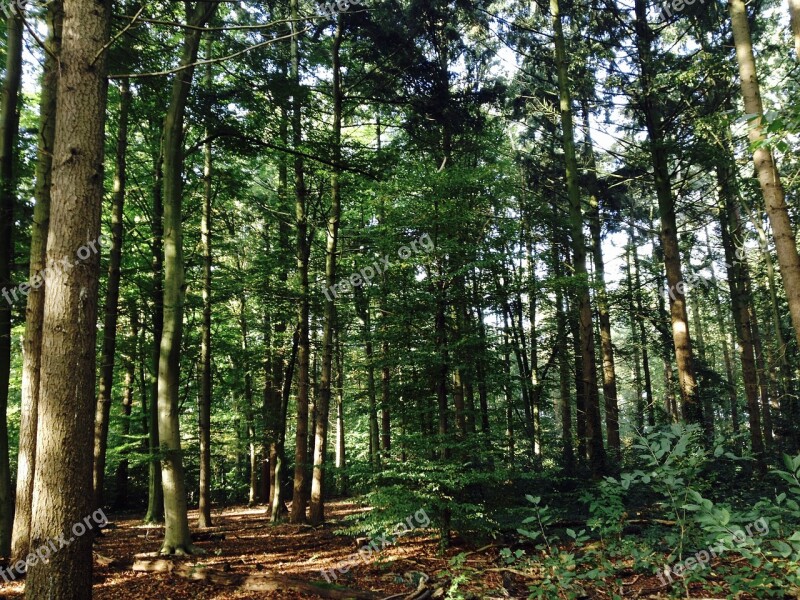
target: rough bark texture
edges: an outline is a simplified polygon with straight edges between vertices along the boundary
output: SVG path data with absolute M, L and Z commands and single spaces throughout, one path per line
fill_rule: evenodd
M 324 522 L 324 491 L 328 430 L 328 423 L 332 384 L 334 341 L 336 322 L 336 308 L 333 298 L 327 295 L 324 310 L 322 349 L 322 369 L 320 387 L 320 398 L 316 416 L 310 512 L 310 523 L 316 527 Z M 341 211 L 341 197 L 339 165 L 341 161 L 342 98 L 342 81 L 340 53 L 342 38 L 342 17 L 339 15 L 332 50 L 333 92 L 333 161 L 336 165 L 333 170 L 331 180 L 331 202 L 326 233 L 326 288 L 330 290 L 336 282 L 337 250 Z
M 558 0 L 550 0 L 550 6 L 553 25 L 559 88 L 561 121 L 566 168 L 566 182 L 569 201 L 570 224 L 575 274 L 577 286 L 580 350 L 583 369 L 583 379 L 582 384 L 586 401 L 586 429 L 590 467 L 594 477 L 600 476 L 604 472 L 606 463 L 601 424 L 595 359 L 594 335 L 590 300 L 588 274 L 586 264 L 586 244 L 583 233 L 583 219 L 581 207 L 580 190 L 578 185 L 571 98 L 568 79 L 568 68 L 562 24 Z
M 27 301 L 25 329 L 23 344 L 22 390 L 15 510 L 12 539 L 11 562 L 15 563 L 29 554 L 29 547 L 37 430 L 37 426 L 45 284 L 37 289 L 31 288 Z M 47 239 L 49 224 L 52 156 L 55 125 L 57 86 L 57 57 L 60 51 L 63 16 L 61 0 L 56 0 L 48 4 L 46 15 L 48 34 L 45 44 L 44 69 L 41 88 L 39 128 L 35 176 L 36 180 L 34 194 L 36 201 L 31 233 L 30 277 L 45 268 Z
M 93 478 L 94 501 L 97 508 L 103 506 L 104 481 L 109 421 L 113 387 L 113 377 L 117 336 L 118 308 L 120 289 L 120 273 L 123 239 L 123 216 L 126 187 L 126 156 L 128 144 L 128 125 L 131 103 L 130 82 L 126 79 L 121 81 L 119 89 L 120 97 L 120 105 L 118 135 L 116 150 L 116 162 L 111 215 L 111 245 L 104 313 L 103 342 L 100 369 L 100 377 L 95 418 Z
M 180 361 L 185 289 L 182 229 L 182 208 L 184 152 L 183 143 L 185 109 L 193 77 L 194 67 L 188 67 L 177 74 L 173 82 L 170 104 L 165 118 L 162 142 L 164 185 L 164 246 L 165 256 L 164 303 L 164 321 L 160 349 L 158 377 L 158 422 L 159 438 L 162 455 L 162 483 L 164 495 L 165 536 L 161 552 L 167 554 L 191 553 L 191 539 L 188 522 L 187 505 L 179 427 L 178 401 L 180 378 Z M 191 2 L 185 2 L 187 21 L 193 28 L 186 29 L 180 65 L 192 65 L 197 59 L 201 37 L 201 30 L 218 6 L 216 2 L 199 2 L 193 7 Z
M 14 260 L 14 246 L 12 236 L 16 198 L 16 144 L 19 125 L 18 101 L 22 70 L 22 16 L 13 11 L 7 20 L 6 69 L 0 101 L 0 288 L 6 295 L 6 289 L 11 289 L 11 273 Z M 11 352 L 11 302 L 8 297 L 0 300 L 0 556 L 10 556 L 12 528 L 14 516 L 14 491 L 11 480 L 7 412 L 10 376 Z
M 683 418 L 690 423 L 703 424 L 702 408 L 699 401 L 684 287 L 679 250 L 677 224 L 674 199 L 671 187 L 667 151 L 664 145 L 663 121 L 657 94 L 653 88 L 652 60 L 652 32 L 647 22 L 647 4 L 645 0 L 636 0 L 635 4 L 637 37 L 642 95 L 642 108 L 648 133 L 661 226 L 660 234 L 669 293 L 672 332 L 682 405 L 681 410 Z
M 81 600 L 91 598 L 92 562 L 92 535 L 80 535 L 76 525 L 92 512 L 92 467 L 97 301 L 100 255 L 91 251 L 86 259 L 72 263 L 80 248 L 97 241 L 100 231 L 100 215 L 103 193 L 104 126 L 107 90 L 105 45 L 109 37 L 110 3 L 93 0 L 66 0 L 57 105 L 52 178 L 52 207 L 47 249 L 49 274 L 44 313 L 38 431 L 31 529 L 31 546 L 36 548 L 63 535 L 73 542 L 53 553 L 47 563 L 38 562 L 29 569 L 24 596 L 30 600 Z M 71 265 L 55 266 L 65 257 Z
M 794 232 L 790 219 L 783 186 L 770 147 L 760 144 L 754 152 L 754 163 L 774 237 L 776 250 L 792 321 L 797 339 L 800 344 L 800 257 Z M 729 0 L 729 7 L 739 69 L 741 89 L 744 102 L 745 114 L 750 115 L 748 136 L 751 143 L 756 144 L 765 139 L 762 122 L 763 116 L 763 107 L 744 0 Z

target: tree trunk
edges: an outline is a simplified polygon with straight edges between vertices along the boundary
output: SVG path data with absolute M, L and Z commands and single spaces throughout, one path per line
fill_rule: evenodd
M 131 431 L 131 419 L 134 397 L 135 375 L 135 367 L 138 356 L 138 348 L 139 320 L 138 309 L 135 302 L 130 302 L 130 309 L 131 335 L 130 337 L 131 354 L 124 359 L 125 373 L 123 399 L 122 405 L 123 409 L 122 434 L 123 443 L 127 444 Z M 126 448 L 115 472 L 115 499 L 112 506 L 113 510 L 124 510 L 128 502 L 129 464 L 128 456 L 130 452 Z
M 349 487 L 347 475 L 345 471 L 347 464 L 346 456 L 344 404 L 344 354 L 342 346 L 341 333 L 337 332 L 337 364 L 336 387 L 337 425 L 336 448 L 336 468 L 339 475 L 339 491 L 342 496 L 347 496 Z
M 329 412 L 331 396 L 336 318 L 336 308 L 333 298 L 326 294 L 324 313 L 322 349 L 322 370 L 320 386 L 320 398 L 317 409 L 310 510 L 310 521 L 312 525 L 318 526 L 324 523 L 325 479 Z M 330 290 L 336 284 L 337 250 L 341 213 L 340 168 L 341 157 L 342 104 L 343 102 L 340 51 L 342 39 L 342 17 L 339 15 L 333 43 L 332 56 L 333 84 L 333 158 L 334 165 L 331 180 L 331 203 L 326 234 L 326 289 Z
M 751 144 L 758 144 L 754 154 L 755 167 L 765 204 L 768 218 L 772 227 L 780 270 L 786 293 L 789 309 L 797 339 L 800 344 L 800 257 L 797 250 L 797 244 L 785 198 L 784 189 L 770 147 L 762 143 L 765 138 L 763 127 L 763 109 L 745 4 L 743 0 L 729 0 L 733 34 L 739 68 L 741 88 L 744 101 L 745 114 L 750 115 L 748 119 L 749 130 L 748 134 Z
M 586 247 L 583 232 L 583 219 L 581 207 L 580 190 L 578 185 L 571 97 L 569 88 L 568 69 L 562 23 L 558 0 L 549 0 L 553 26 L 559 89 L 561 122 L 566 166 L 566 183 L 569 200 L 570 227 L 574 260 L 574 273 L 578 305 L 580 350 L 583 370 L 582 385 L 586 402 L 586 429 L 590 467 L 594 477 L 598 477 L 605 471 L 606 465 L 596 377 L 594 338 L 586 261 Z
M 748 411 L 751 447 L 761 470 L 765 468 L 763 461 L 763 444 L 758 394 L 758 383 L 752 336 L 750 304 L 747 281 L 749 276 L 746 264 L 741 253 L 737 254 L 737 249 L 744 249 L 744 232 L 732 188 L 732 169 L 727 165 L 719 167 L 717 174 L 721 197 L 720 210 L 720 226 L 727 267 L 727 271 L 732 310 L 740 355 Z
M 152 398 L 147 416 L 148 446 L 150 457 L 148 468 L 148 508 L 144 519 L 145 523 L 163 523 L 164 510 L 158 426 L 158 370 L 161 340 L 163 331 L 163 305 L 164 299 L 163 282 L 163 173 L 161 153 L 158 154 L 154 168 L 152 233 L 153 237 L 153 259 L 152 263 L 153 273 L 153 292 L 152 297 L 153 335 L 152 370 L 151 390 Z
M 0 102 L 0 286 L 6 298 L 6 302 L 0 300 L 0 556 L 10 556 L 12 529 L 14 517 L 14 490 L 11 479 L 7 413 L 11 363 L 11 303 L 6 290 L 13 288 L 11 275 L 14 258 L 14 245 L 12 237 L 16 199 L 16 148 L 19 125 L 19 112 L 18 101 L 22 70 L 22 42 L 23 26 L 21 13 L 12 11 L 6 21 L 7 30 L 6 53 L 6 69 Z M 17 290 L 13 289 L 15 301 Z
M 295 448 L 295 462 L 292 506 L 290 521 L 296 524 L 305 522 L 307 501 L 306 491 L 308 452 L 309 394 L 310 349 L 309 332 L 309 268 L 310 244 L 307 238 L 308 221 L 303 158 L 299 153 L 294 160 L 297 234 L 297 266 L 299 282 L 298 328 L 299 334 L 298 359 L 298 386 L 296 399 L 297 413 Z M 297 30 L 299 21 L 299 0 L 290 0 L 293 35 L 290 42 L 291 64 L 291 77 L 294 88 L 292 102 L 292 141 L 294 149 L 299 151 L 302 144 L 302 106 L 300 73 L 299 34 Z
M 564 287 L 556 282 L 555 289 L 556 319 L 558 340 L 561 340 L 559 354 L 559 391 L 558 402 L 561 426 L 562 458 L 565 474 L 570 475 L 574 474 L 575 464 L 575 457 L 572 430 L 572 416 L 570 390 L 570 376 L 569 357 L 567 339 L 567 313 L 565 309 Z M 563 276 L 559 249 L 558 236 L 553 226 L 552 255 L 553 274 L 556 280 L 560 281 Z
M 356 310 L 362 322 L 367 374 L 368 417 L 369 425 L 369 453 L 370 465 L 376 471 L 380 469 L 381 459 L 380 455 L 379 428 L 377 413 L 374 356 L 374 351 L 372 338 L 371 311 L 368 298 L 367 299 L 361 286 L 357 286 L 353 289 Z
M 73 542 L 51 555 L 48 562 L 36 562 L 28 570 L 24 596 L 30 600 L 82 600 L 91 598 L 92 562 L 92 535 L 79 535 L 77 525 L 92 512 L 92 466 L 97 304 L 100 256 L 91 250 L 83 261 L 84 249 L 98 243 L 103 195 L 104 127 L 107 90 L 105 50 L 110 28 L 110 4 L 87 0 L 66 0 L 63 43 L 60 59 L 53 160 L 51 217 L 47 248 L 48 280 L 43 326 L 38 431 L 30 542 L 33 548 L 64 535 Z M 55 263 L 78 255 L 79 264 L 58 268 Z
M 185 1 L 187 21 L 191 28 L 185 30 L 180 64 L 187 67 L 178 73 L 173 81 L 170 104 L 165 118 L 162 144 L 164 183 L 164 248 L 165 252 L 164 309 L 164 323 L 160 348 L 158 378 L 158 428 L 162 454 L 162 484 L 164 493 L 165 535 L 161 550 L 161 554 L 184 554 L 192 551 L 189 527 L 179 424 L 179 407 L 180 364 L 185 288 L 182 225 L 183 173 L 184 159 L 184 121 L 186 106 L 193 78 L 194 68 L 200 45 L 202 29 L 218 6 L 217 2 L 199 2 L 194 4 Z
M 664 143 L 664 127 L 659 101 L 653 89 L 652 56 L 652 31 L 647 22 L 647 0 L 636 0 L 635 5 L 638 54 L 642 95 L 642 107 L 650 144 L 650 153 L 653 166 L 655 190 L 658 200 L 661 228 L 660 234 L 669 293 L 671 326 L 681 398 L 683 419 L 690 423 L 703 424 L 702 408 L 699 401 L 684 287 L 679 250 L 677 223 L 674 200 L 671 187 L 667 150 Z
M 19 94 L 22 75 L 22 14 L 12 8 L 6 21 L 7 36 L 6 41 L 6 69 L 0 106 L 0 285 L 5 301 L 0 301 L 0 555 L 7 556 L 11 553 L 11 533 L 14 520 L 14 489 L 11 483 L 11 467 L 8 443 L 8 392 L 11 375 L 11 304 L 17 300 L 17 289 L 12 285 L 11 274 L 14 262 L 14 230 L 17 178 L 16 168 L 17 140 L 19 129 Z M 13 300 L 8 296 L 9 290 L 13 295 Z
M 37 289 L 31 288 L 27 301 L 23 354 L 22 391 L 15 509 L 12 540 L 11 564 L 25 558 L 29 552 L 30 531 L 37 430 L 43 316 L 44 312 L 44 285 Z M 61 0 L 55 0 L 47 4 L 46 20 L 48 29 L 48 36 L 45 43 L 44 68 L 41 87 L 38 146 L 35 173 L 35 203 L 31 237 L 30 275 L 31 279 L 46 267 L 46 250 L 49 224 L 52 156 L 55 128 L 55 119 L 57 88 L 57 58 L 60 52 L 63 13 Z M 1 218 L 2 223 L 12 223 Z
M 212 392 L 211 311 L 212 258 L 211 237 L 213 190 L 212 184 L 213 154 L 212 143 L 209 139 L 204 145 L 204 191 L 201 224 L 201 240 L 203 260 L 201 351 L 201 362 L 200 389 L 198 397 L 199 457 L 199 488 L 198 527 L 207 528 L 212 526 L 211 508 L 211 410 Z M 211 65 L 206 66 L 205 82 L 206 92 L 210 94 L 213 83 Z M 212 44 L 209 37 L 207 44 L 207 58 L 212 59 Z M 206 120 L 210 119 L 210 103 L 206 108 Z M 211 132 L 207 122 L 205 134 L 208 139 Z
M 597 180 L 597 169 L 590 128 L 588 103 L 584 97 L 582 104 L 585 134 L 585 155 L 587 159 L 587 173 L 589 185 L 589 227 L 591 235 L 593 261 L 595 269 L 595 282 L 602 357 L 603 388 L 608 448 L 614 462 L 619 465 L 621 461 L 621 447 L 617 382 L 608 297 L 605 280 L 605 268 L 602 247 L 602 218 Z
M 113 377 L 117 335 L 118 309 L 120 290 L 121 262 L 123 239 L 123 221 L 127 171 L 126 157 L 128 144 L 128 125 L 131 103 L 129 79 L 122 79 L 119 89 L 120 97 L 119 122 L 116 152 L 116 168 L 112 201 L 111 218 L 111 244 L 106 293 L 99 389 L 95 417 L 93 478 L 95 507 L 99 508 L 103 506 L 104 482 L 109 421 L 113 387 Z

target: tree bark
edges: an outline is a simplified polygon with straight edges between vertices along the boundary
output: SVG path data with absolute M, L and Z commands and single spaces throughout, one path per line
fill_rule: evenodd
M 185 290 L 182 225 L 182 213 L 185 111 L 194 73 L 194 67 L 199 51 L 202 29 L 219 5 L 215 2 L 185 3 L 187 22 L 191 27 L 185 31 L 180 65 L 188 67 L 178 73 L 173 81 L 170 103 L 165 117 L 162 144 L 164 183 L 164 248 L 165 252 L 164 303 L 164 323 L 160 348 L 158 376 L 158 427 L 162 456 L 162 483 L 164 495 L 165 535 L 161 550 L 161 554 L 175 554 L 192 553 L 191 538 L 189 529 L 178 411 L 181 347 Z
M 37 289 L 31 288 L 27 302 L 23 350 L 22 394 L 21 405 L 15 510 L 12 539 L 11 564 L 25 558 L 29 552 L 31 515 L 36 448 L 37 426 L 40 380 L 42 332 L 44 312 L 44 285 Z M 46 18 L 48 33 L 45 43 L 44 63 L 39 110 L 39 128 L 34 195 L 36 200 L 31 235 L 30 275 L 31 279 L 46 266 L 46 251 L 49 223 L 51 198 L 52 156 L 55 131 L 55 119 L 58 78 L 57 61 L 60 52 L 63 11 L 61 0 L 55 0 L 47 5 Z M 1 223 L 12 222 L 0 218 Z
M 129 80 L 123 79 L 119 86 L 120 100 L 118 136 L 116 151 L 116 170 L 114 180 L 111 215 L 111 244 L 104 314 L 103 341 L 100 370 L 100 378 L 95 417 L 93 478 L 95 507 L 99 508 L 103 506 L 105 470 L 110 411 L 113 388 L 113 377 L 117 337 L 118 308 L 120 291 L 121 262 L 123 239 L 123 220 L 127 172 L 128 125 L 131 103 L 131 97 Z
M 732 27 L 740 76 L 741 89 L 744 102 L 745 114 L 753 116 L 748 119 L 749 127 L 748 136 L 752 145 L 757 145 L 754 154 L 754 162 L 768 216 L 773 232 L 780 270 L 785 289 L 791 317 L 798 343 L 800 343 L 800 255 L 798 255 L 796 238 L 790 219 L 783 186 L 770 148 L 764 144 L 765 136 L 763 128 L 763 109 L 758 78 L 744 0 L 729 0 L 729 6 L 732 22 Z
M 23 17 L 18 11 L 12 11 L 6 21 L 7 33 L 5 74 L 0 101 L 0 287 L 6 299 L 0 301 L 0 555 L 8 557 L 11 550 L 15 492 L 12 485 L 9 447 L 7 410 L 8 406 L 11 360 L 12 300 L 8 299 L 7 290 L 12 288 L 12 269 L 15 257 L 13 237 L 17 174 L 16 163 L 16 148 L 19 126 L 19 98 L 22 70 Z
M 61 536 L 74 537 L 72 543 L 51 555 L 48 562 L 38 562 L 29 568 L 25 590 L 26 599 L 78 600 L 91 599 L 92 561 L 92 535 L 79 535 L 75 526 L 92 512 L 92 463 L 97 303 L 99 272 L 99 253 L 90 251 L 86 259 L 62 268 L 55 266 L 63 259 L 83 258 L 80 250 L 97 242 L 100 232 L 100 215 L 103 198 L 104 130 L 107 89 L 106 70 L 106 48 L 110 26 L 110 3 L 87 0 L 65 0 L 64 38 L 60 58 L 53 157 L 51 218 L 47 249 L 48 279 L 43 328 L 39 413 L 30 546 L 38 547 Z

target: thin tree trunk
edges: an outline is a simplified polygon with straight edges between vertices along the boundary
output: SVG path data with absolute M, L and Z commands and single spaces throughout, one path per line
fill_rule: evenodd
M 82 257 L 82 249 L 97 243 L 100 233 L 100 217 L 103 195 L 104 131 L 107 90 L 105 50 L 110 28 L 110 5 L 92 0 L 66 0 L 63 45 L 61 51 L 53 154 L 51 219 L 47 246 L 48 280 L 43 326 L 38 431 L 30 539 L 38 544 L 65 535 L 74 537 L 69 545 L 52 554 L 47 562 L 38 561 L 28 569 L 24 596 L 29 600 L 89 600 L 92 595 L 92 535 L 78 535 L 74 523 L 81 523 L 93 511 L 92 484 L 92 467 L 97 301 L 99 277 L 99 253 L 90 251 L 78 267 L 60 269 L 55 265 L 65 257 Z
M 346 456 L 344 402 L 344 354 L 342 346 L 341 332 L 338 332 L 336 341 L 337 351 L 336 389 L 337 425 L 336 448 L 336 468 L 339 475 L 339 490 L 342 496 L 347 496 L 349 487 L 347 475 L 345 471 L 347 464 Z
M 152 263 L 153 273 L 153 308 L 153 338 L 151 398 L 148 414 L 148 446 L 150 457 L 148 475 L 148 506 L 144 521 L 149 524 L 163 522 L 164 513 L 163 490 L 161 476 L 160 446 L 158 428 L 158 370 L 161 339 L 163 331 L 163 305 L 164 301 L 163 280 L 163 174 L 161 153 L 159 151 L 154 168 L 152 234 L 153 232 L 153 259 Z
M 23 353 L 22 390 L 17 469 L 15 513 L 12 538 L 11 565 L 25 558 L 29 552 L 31 515 L 36 448 L 37 426 L 40 379 L 41 353 L 45 285 L 36 288 L 32 287 L 27 300 Z M 52 155 L 55 132 L 55 117 L 58 80 L 57 59 L 60 53 L 63 18 L 62 0 L 55 0 L 47 5 L 46 17 L 48 34 L 45 44 L 44 63 L 39 110 L 39 132 L 35 173 L 36 182 L 34 191 L 35 203 L 31 235 L 30 275 L 32 279 L 45 268 L 51 197 Z M 10 219 L 1 218 L 0 223 L 12 224 Z
M 765 468 L 763 461 L 763 444 L 758 396 L 758 382 L 753 343 L 750 304 L 747 281 L 749 277 L 746 264 L 736 252 L 736 248 L 744 248 L 744 233 L 732 187 L 730 164 L 718 169 L 717 174 L 721 197 L 720 214 L 720 224 L 723 246 L 725 254 L 732 309 L 740 357 L 748 411 L 751 447 L 761 470 Z
M 129 340 L 131 347 L 130 356 L 125 357 L 124 362 L 125 373 L 123 399 L 122 404 L 123 410 L 122 433 L 123 443 L 127 446 L 131 430 L 131 418 L 134 399 L 134 387 L 136 383 L 135 365 L 139 355 L 138 351 L 139 331 L 140 327 L 138 309 L 135 302 L 130 302 L 130 311 L 131 334 Z M 118 464 L 115 475 L 115 499 L 112 506 L 113 510 L 124 510 L 128 504 L 129 478 L 129 457 L 130 452 L 126 447 Z
M 158 417 L 159 438 L 162 454 L 162 484 L 164 492 L 165 534 L 161 554 L 183 554 L 193 552 L 188 521 L 187 504 L 179 425 L 179 403 L 180 363 L 185 291 L 185 271 L 183 253 L 182 216 L 185 112 L 200 44 L 202 29 L 219 5 L 215 2 L 185 3 L 187 22 L 191 27 L 185 31 L 180 65 L 187 67 L 178 73 L 173 82 L 171 98 L 165 119 L 163 137 L 165 278 L 164 283 L 164 323 L 159 356 Z
M 198 402 L 199 454 L 199 489 L 198 528 L 212 527 L 211 506 L 211 433 L 212 369 L 211 333 L 212 319 L 211 291 L 212 279 L 212 266 L 213 262 L 211 240 L 213 190 L 212 186 L 213 168 L 213 150 L 212 143 L 209 139 L 204 145 L 204 188 L 201 224 L 201 240 L 203 259 L 201 352 L 201 378 Z M 205 85 L 207 93 L 211 93 L 213 76 L 211 66 L 207 65 L 205 76 Z M 212 59 L 212 43 L 209 38 L 207 42 L 207 58 Z M 205 135 L 208 140 L 211 132 L 207 123 Z M 210 119 L 210 104 L 206 109 L 206 120 Z
M 297 237 L 297 265 L 300 296 L 298 310 L 299 343 L 298 352 L 298 386 L 296 399 L 297 413 L 295 448 L 295 462 L 292 506 L 290 521 L 296 524 L 306 522 L 307 493 L 308 432 L 309 414 L 309 380 L 310 358 L 309 325 L 309 267 L 310 245 L 307 238 L 308 222 L 303 158 L 298 154 L 294 161 L 295 182 Z M 291 77 L 294 88 L 292 103 L 292 141 L 294 149 L 299 150 L 302 143 L 302 99 L 300 95 L 300 74 L 299 35 L 297 31 L 299 20 L 299 0 L 290 0 L 293 35 L 290 42 L 291 64 Z
M 565 474 L 570 475 L 574 474 L 575 466 L 575 457 L 572 430 L 572 416 L 570 390 L 570 377 L 569 358 L 567 341 L 567 317 L 563 287 L 557 283 L 555 287 L 556 318 L 558 339 L 561 340 L 559 352 L 559 394 L 558 398 L 561 429 L 562 458 Z M 553 275 L 558 282 L 563 276 L 559 248 L 558 237 L 554 227 L 552 246 L 552 255 Z
M 582 101 L 582 110 L 585 133 L 585 155 L 587 159 L 587 174 L 589 185 L 589 226 L 591 237 L 593 259 L 595 270 L 595 282 L 602 357 L 603 388 L 608 448 L 614 462 L 619 466 L 621 459 L 621 448 L 617 381 L 608 298 L 605 279 L 605 268 L 602 247 L 602 218 L 597 177 L 597 169 L 590 128 L 588 103 L 585 97 Z
M 683 418 L 690 423 L 704 424 L 701 405 L 699 400 L 685 295 L 683 291 L 684 284 L 681 268 L 674 197 L 672 193 L 668 161 L 668 154 L 664 141 L 664 125 L 659 102 L 653 87 L 652 59 L 652 31 L 647 22 L 647 0 L 635 0 L 637 42 L 639 54 L 640 77 L 642 89 L 642 104 L 650 145 L 650 151 L 654 174 L 654 181 L 661 223 L 660 234 L 669 293 L 671 325 L 682 406 L 681 410 Z
M 368 418 L 369 424 L 369 452 L 370 464 L 374 470 L 379 470 L 381 462 L 379 440 L 379 427 L 377 414 L 374 357 L 374 351 L 372 338 L 371 311 L 368 298 L 366 299 L 362 286 L 354 287 L 354 297 L 357 313 L 362 321 L 367 373 Z
M 103 506 L 105 469 L 110 410 L 112 399 L 114 364 L 116 349 L 123 237 L 123 220 L 127 173 L 128 124 L 131 104 L 130 81 L 124 78 L 119 85 L 120 100 L 118 137 L 116 151 L 116 165 L 111 214 L 111 244 L 106 292 L 99 388 L 96 407 L 94 441 L 93 483 L 95 507 L 99 508 Z
M 745 4 L 743 0 L 728 0 L 740 77 L 745 113 L 753 117 L 748 119 L 749 130 L 748 134 L 751 144 L 757 145 L 754 154 L 754 162 L 769 220 L 772 227 L 780 270 L 786 293 L 789 309 L 797 339 L 800 344 L 800 258 L 798 254 L 796 238 L 790 219 L 783 186 L 770 147 L 764 144 L 765 136 L 763 128 L 763 109 L 760 90 Z
M 7 32 L 6 47 L 6 69 L 0 101 L 0 286 L 7 300 L 0 302 L 0 556 L 10 556 L 12 528 L 14 518 L 14 490 L 12 486 L 9 448 L 7 412 L 9 392 L 11 361 L 11 302 L 8 298 L 6 290 L 12 288 L 11 272 L 15 254 L 12 236 L 16 198 L 16 148 L 19 125 L 19 111 L 18 102 L 22 70 L 22 38 L 23 26 L 21 14 L 13 10 L 6 21 Z
M 568 79 L 568 69 L 562 23 L 558 0 L 549 0 L 554 33 L 560 102 L 561 121 L 566 168 L 566 183 L 569 200 L 570 226 L 574 259 L 574 274 L 577 290 L 580 348 L 583 371 L 582 384 L 586 401 L 586 429 L 590 467 L 594 477 L 598 477 L 605 471 L 606 465 L 596 377 L 594 338 L 590 300 L 583 222 L 575 149 L 572 103 Z
M 327 293 L 324 311 L 322 348 L 322 370 L 320 386 L 320 398 L 317 409 L 310 510 L 310 521 L 312 525 L 318 526 L 324 523 L 325 479 L 325 471 L 327 448 L 329 411 L 331 397 L 336 319 L 336 307 L 333 299 Z M 332 54 L 333 86 L 333 157 L 334 166 L 331 178 L 331 203 L 326 234 L 326 287 L 329 291 L 336 284 L 337 250 L 341 213 L 340 171 L 338 166 L 341 160 L 342 101 L 343 103 L 340 52 L 342 38 L 342 17 L 339 15 L 333 43 Z

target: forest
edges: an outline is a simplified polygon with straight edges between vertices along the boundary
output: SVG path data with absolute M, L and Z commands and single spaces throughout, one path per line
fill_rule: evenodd
M 0 599 L 48 600 L 326 598 L 370 600 L 800 598 L 800 0 L 189 0 L 0 0 L 0 309 Z

